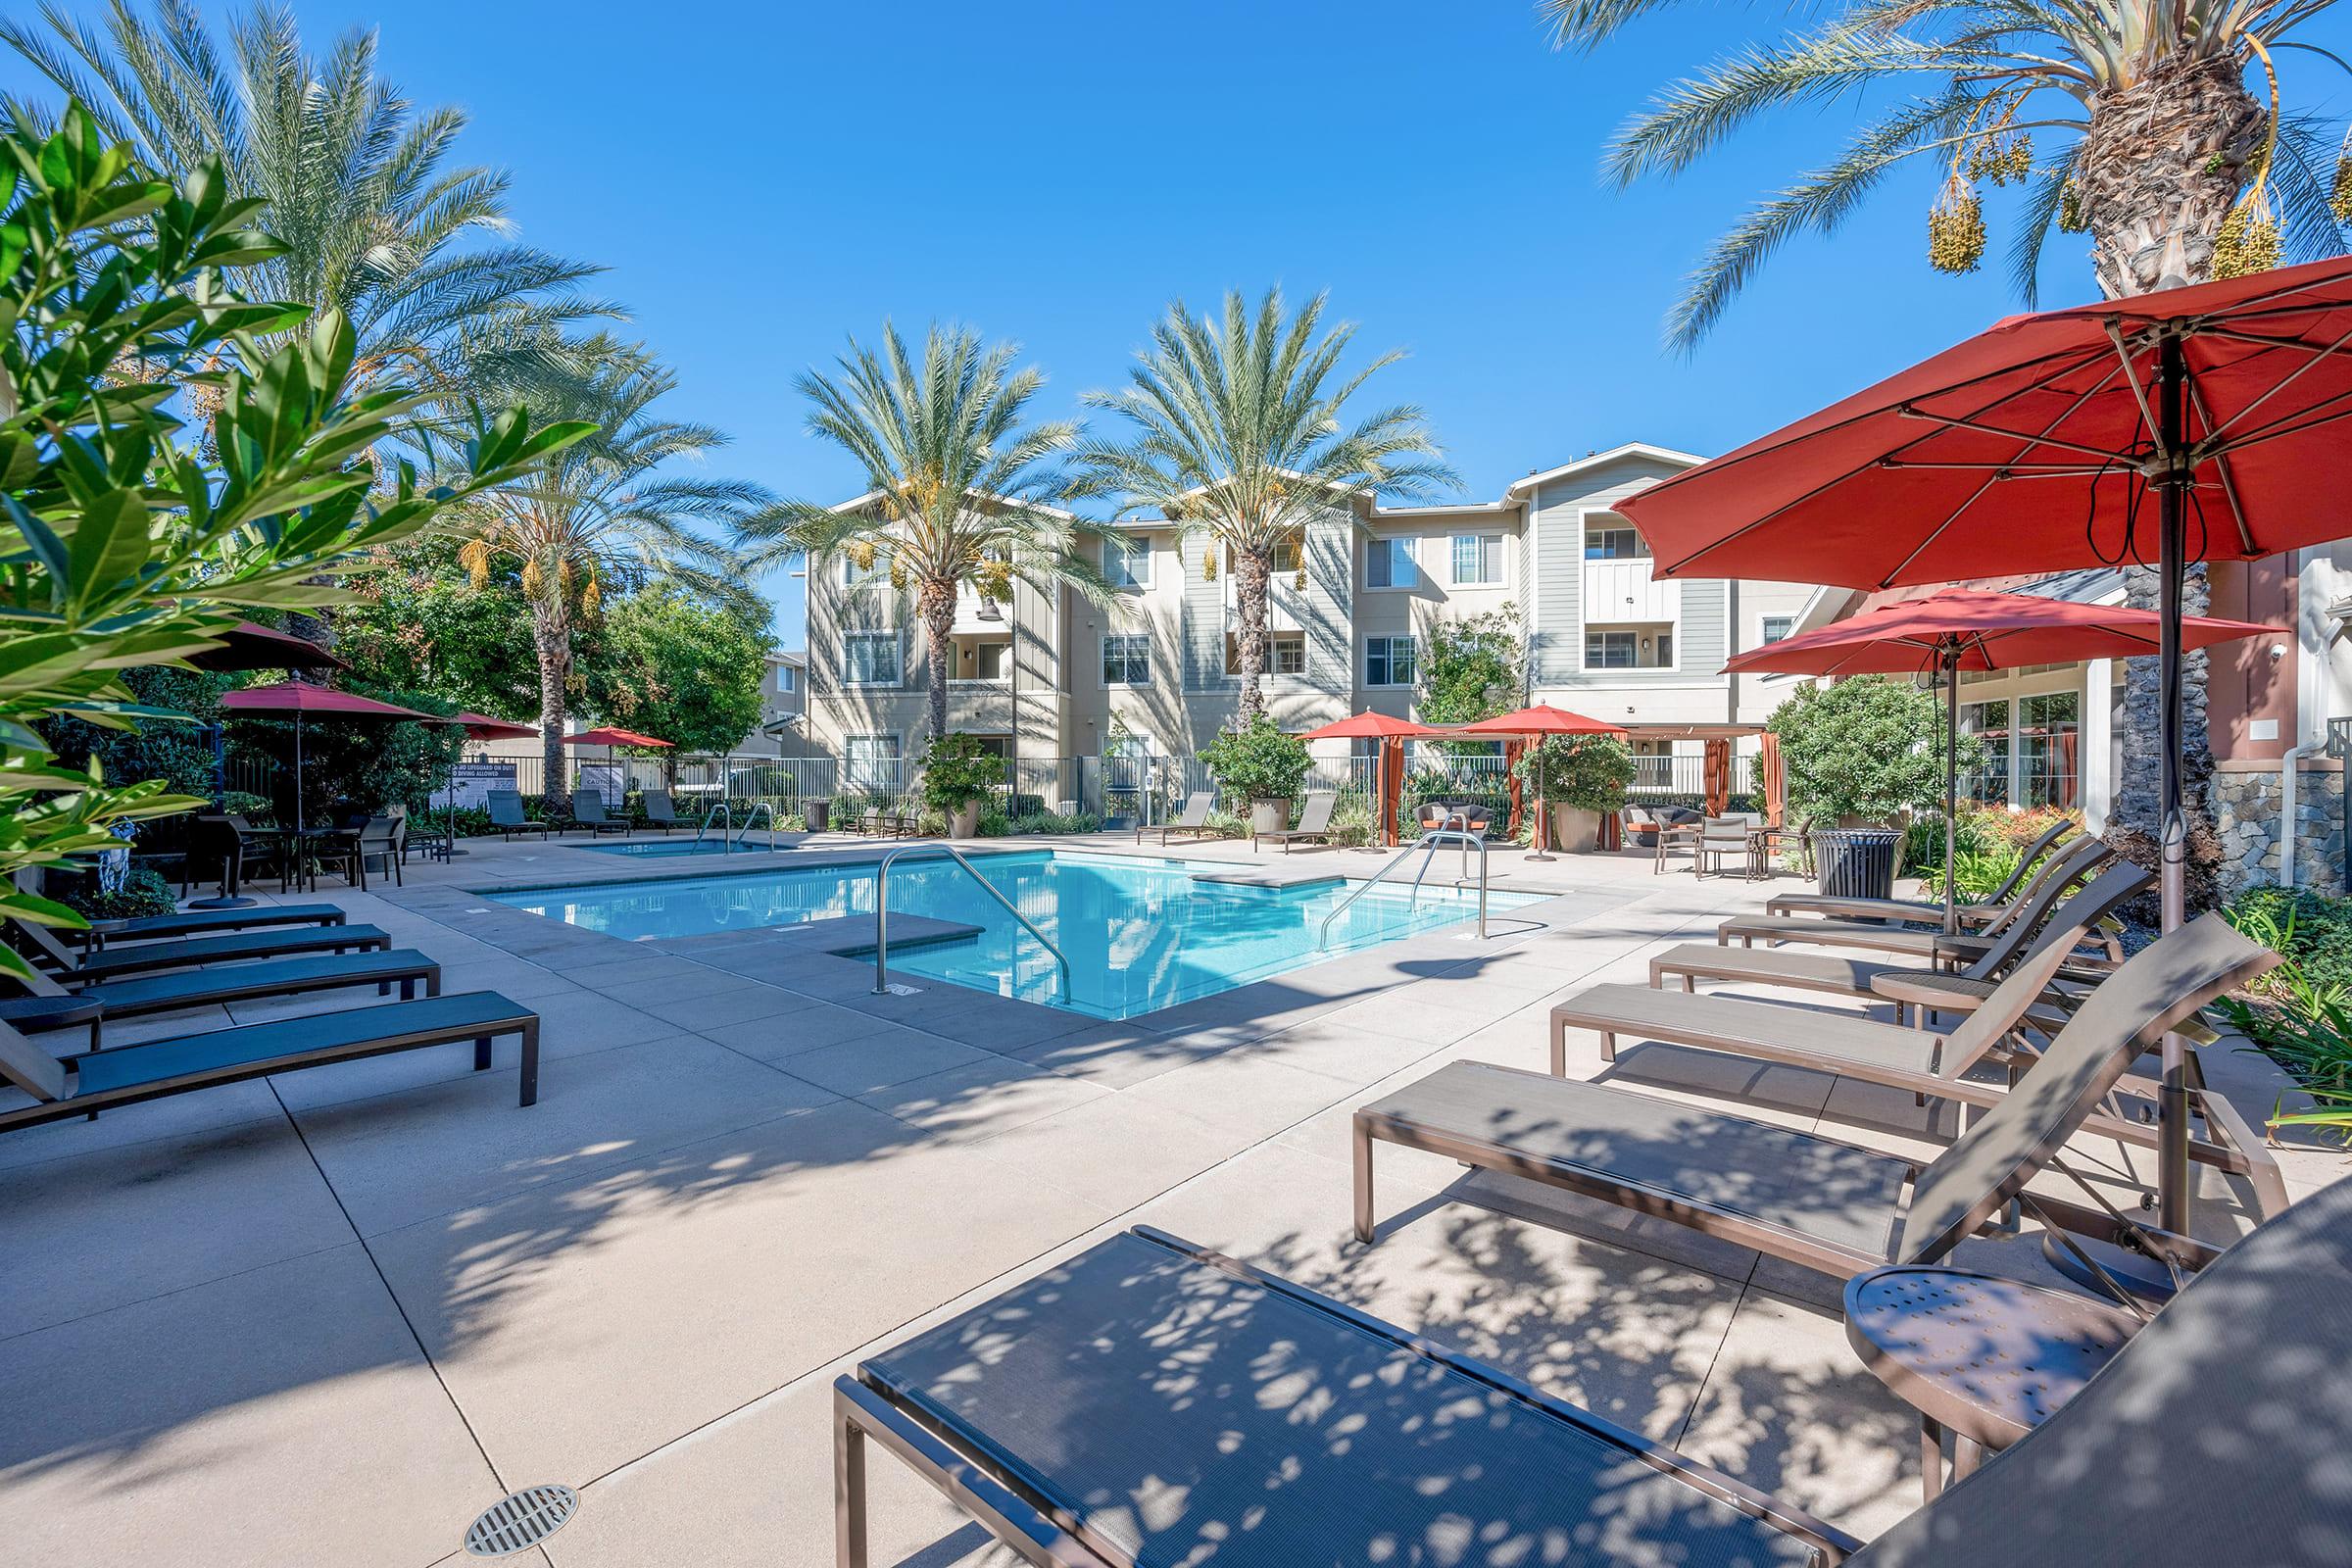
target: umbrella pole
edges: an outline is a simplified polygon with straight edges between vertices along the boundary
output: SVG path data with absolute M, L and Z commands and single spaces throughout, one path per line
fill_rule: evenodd
M 2164 933 L 2178 928 L 2185 919 L 2185 826 L 2181 762 L 2183 746 L 2181 619 L 2185 570 L 2185 510 L 2188 479 L 2184 410 L 2186 371 L 2181 338 L 2170 333 L 2160 343 L 2158 370 L 2158 437 L 2166 468 L 2159 477 L 2160 697 L 2160 923 Z M 2158 1223 L 2167 1230 L 2185 1233 L 2188 1221 L 2187 1104 L 2184 1041 L 2170 1031 L 2163 1039 L 2158 1150 Z
M 1538 763 L 1536 799 L 1534 807 L 1533 852 L 1524 858 L 1531 861 L 1550 861 L 1556 858 L 1548 853 L 1548 803 L 1544 785 L 1546 760 L 1541 749 L 1544 738 L 1539 735 L 1533 743 L 1536 747 Z
M 1958 700 L 1958 653 L 1956 644 L 1943 655 L 1947 692 L 1946 736 L 1947 741 L 1943 876 L 1944 884 L 1944 930 L 1947 935 L 1956 934 L 1958 927 L 1956 911 L 1956 836 Z
M 296 832 L 298 840 L 306 828 L 304 810 L 303 787 L 304 752 L 304 717 L 298 710 L 296 720 L 295 765 L 293 782 L 296 811 Z

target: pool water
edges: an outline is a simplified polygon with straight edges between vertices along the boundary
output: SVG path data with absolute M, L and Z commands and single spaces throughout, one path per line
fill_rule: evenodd
M 1414 901 L 1406 884 L 1383 884 L 1366 893 L 1332 924 L 1328 944 L 1317 939 L 1324 917 L 1363 882 L 1354 879 L 1274 890 L 1202 880 L 1221 868 L 1197 862 L 1047 851 L 975 856 L 979 870 L 1067 954 L 1071 994 L 1063 996 L 1055 958 L 955 862 L 946 858 L 902 860 L 890 870 L 890 909 L 980 927 L 976 938 L 923 946 L 892 945 L 892 969 L 1108 1019 L 1132 1017 L 1254 982 L 1333 956 L 1475 920 L 1476 891 L 1427 887 Z M 682 937 L 872 912 L 875 889 L 873 865 L 864 864 L 523 891 L 493 896 L 498 902 L 626 940 Z M 1490 893 L 1490 915 L 1537 902 L 1529 895 Z
M 682 839 L 673 841 L 666 839 L 603 844 L 575 845 L 569 847 L 589 849 L 599 853 L 634 858 L 658 858 L 729 854 L 727 843 L 715 838 L 705 840 Z M 769 853 L 764 840 L 736 848 L 731 852 L 737 855 Z

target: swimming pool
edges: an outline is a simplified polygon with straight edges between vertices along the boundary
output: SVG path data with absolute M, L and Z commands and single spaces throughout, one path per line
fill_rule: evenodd
M 574 845 L 569 847 L 588 849 L 599 853 L 633 858 L 658 858 L 729 854 L 728 845 L 720 839 L 693 840 L 673 840 L 665 839 L 604 844 Z M 737 855 L 769 853 L 765 842 L 739 846 L 730 852 Z
M 891 867 L 890 908 L 979 927 L 977 937 L 935 945 L 892 948 L 891 967 L 936 980 L 1111 1019 L 1128 1018 L 1253 982 L 1346 952 L 1438 930 L 1476 917 L 1476 892 L 1428 887 L 1413 901 L 1406 885 L 1381 884 L 1333 921 L 1328 946 L 1317 942 L 1322 919 L 1362 882 L 1338 878 L 1279 890 L 1203 880 L 1235 867 L 1135 857 L 1039 851 L 974 857 L 983 874 L 1063 950 L 1071 965 L 1071 996 L 1061 997 L 1054 956 L 950 859 L 906 860 Z M 875 886 L 872 863 L 780 868 L 773 872 L 519 891 L 492 896 L 498 902 L 626 940 L 668 938 L 796 923 L 873 910 Z M 1534 896 L 1490 893 L 1490 914 L 1537 902 Z

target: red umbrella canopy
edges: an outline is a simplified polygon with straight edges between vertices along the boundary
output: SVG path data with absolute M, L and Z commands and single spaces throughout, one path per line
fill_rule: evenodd
M 184 662 L 197 669 L 220 672 L 274 668 L 298 669 L 348 668 L 342 660 L 315 644 L 290 634 L 245 621 L 220 636 L 220 646 L 190 655 Z
M 2174 449 L 2190 481 L 2184 559 L 2249 560 L 2352 534 L 2352 483 L 2346 483 L 2343 419 L 2352 408 L 2352 259 L 2340 258 L 2250 276 L 2012 318 L 1810 416 L 1628 498 L 1620 507 L 1649 542 L 1661 576 L 1745 577 L 1870 588 L 2157 560 L 2157 510 L 2149 481 L 2167 471 L 2157 436 L 2172 421 L 2160 380 L 2168 366 L 2183 378 Z
M 1329 739 L 1408 739 L 1449 733 L 1407 719 L 1367 711 L 1322 725 L 1301 734 L 1298 738 L 1305 741 Z
M 351 718 L 393 720 L 430 720 L 434 715 L 320 686 L 292 681 L 225 693 L 219 702 L 222 709 Z
M 455 714 L 435 717 L 425 721 L 432 726 L 464 728 L 471 739 L 484 741 L 503 738 L 517 738 L 535 736 L 539 731 L 533 726 L 501 720 L 471 711 L 462 711 Z
M 673 743 L 614 727 L 602 727 L 564 737 L 564 744 L 613 747 L 629 746 L 669 749 Z
M 1828 675 L 1923 672 L 1955 651 L 1957 668 L 1979 671 L 2156 653 L 2162 619 L 2152 612 L 1970 589 L 1948 589 L 1927 598 L 1885 606 L 1814 631 L 1777 641 L 1732 659 L 1724 672 L 1770 672 Z M 2215 617 L 2183 617 L 2182 646 L 2196 648 L 2252 636 L 2281 633 L 2282 628 Z
M 1564 734 L 1605 734 L 1624 735 L 1628 732 L 1621 726 L 1545 705 L 1540 704 L 1505 714 L 1468 724 L 1447 732 L 1464 736 L 1514 737 Z

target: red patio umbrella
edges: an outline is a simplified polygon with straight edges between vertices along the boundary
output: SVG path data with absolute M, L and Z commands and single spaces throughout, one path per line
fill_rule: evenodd
M 1627 735 L 1622 726 L 1541 704 L 1459 727 L 1457 733 L 1467 736 L 1541 738 L 1557 735 L 1595 734 Z M 1543 755 L 1538 752 L 1537 821 L 1527 859 L 1548 861 L 1554 858 L 1544 846 L 1548 832 L 1548 807 L 1545 799 Z
M 620 746 L 632 746 L 644 748 L 672 749 L 673 743 L 620 728 L 608 726 L 596 728 L 564 737 L 564 745 L 602 745 L 608 750 L 608 767 L 612 765 L 613 749 Z
M 243 622 L 220 636 L 220 646 L 187 656 L 183 662 L 198 669 L 218 672 L 276 668 L 293 669 L 347 668 L 345 662 L 319 646 L 297 636 L 249 622 Z
M 1923 599 L 1887 605 L 1819 629 L 1777 641 L 1731 659 L 1724 671 L 1834 675 L 1934 672 L 1946 686 L 1945 931 L 1957 930 L 1955 885 L 1949 870 L 1955 851 L 1958 715 L 1958 673 L 2156 653 L 2162 636 L 2161 617 L 2149 612 L 2027 595 L 1953 588 Z M 2180 633 L 2184 647 L 2196 648 L 2277 631 L 2280 628 L 2215 617 L 2184 617 Z
M 2161 578 L 2163 919 L 2168 930 L 2183 916 L 2185 825 L 2180 808 L 2180 622 L 2184 570 L 2191 560 L 2249 560 L 2352 534 L 2352 492 L 2340 423 L 2352 403 L 2352 259 L 2341 258 L 2231 279 L 2013 318 L 1811 416 L 1656 485 L 1620 505 L 1651 545 L 1659 576 L 1759 577 L 1873 588 L 2137 561 L 2155 564 Z M 2159 1176 L 2162 1223 L 2175 1230 L 2186 1221 L 2186 1056 L 2176 1035 L 2166 1038 Z
M 220 708 L 241 711 L 293 713 L 295 722 L 294 788 L 297 835 L 305 830 L 302 777 L 304 762 L 304 733 L 307 716 L 315 715 L 361 721 L 426 720 L 435 715 L 317 685 L 288 681 L 270 686 L 229 692 L 220 699 Z
M 1395 791 L 1400 769 L 1392 767 L 1392 752 L 1401 752 L 1401 741 L 1445 732 L 1406 718 L 1365 711 L 1305 731 L 1298 737 L 1306 742 L 1321 739 L 1372 739 L 1378 741 L 1376 791 L 1381 840 L 1384 845 L 1396 842 Z

